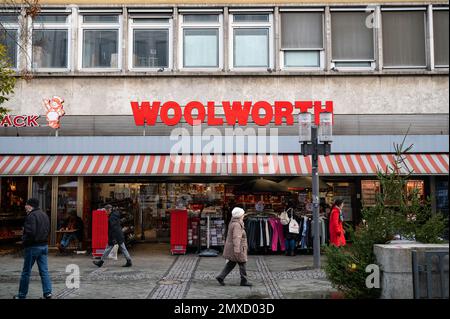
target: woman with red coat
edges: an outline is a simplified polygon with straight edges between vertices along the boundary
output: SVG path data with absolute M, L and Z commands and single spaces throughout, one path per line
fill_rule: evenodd
M 347 245 L 344 234 L 345 232 L 343 226 L 343 215 L 342 211 L 344 204 L 343 200 L 337 199 L 334 204 L 331 210 L 330 217 L 329 227 L 330 237 L 330 243 L 333 245 L 338 247 Z

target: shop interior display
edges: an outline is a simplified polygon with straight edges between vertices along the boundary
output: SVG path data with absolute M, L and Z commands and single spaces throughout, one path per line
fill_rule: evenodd
M 362 205 L 367 207 L 370 206 L 375 206 L 376 204 L 376 197 L 379 192 L 380 194 L 380 182 L 376 180 L 363 180 L 362 182 L 361 180 L 362 201 Z
M 25 216 L 26 216 L 25 207 L 25 203 L 27 195 L 27 178 L 20 177 L 18 178 L 1 178 L 1 187 L 2 191 L 0 194 L 0 242 L 13 242 L 21 239 L 22 233 L 22 228 Z

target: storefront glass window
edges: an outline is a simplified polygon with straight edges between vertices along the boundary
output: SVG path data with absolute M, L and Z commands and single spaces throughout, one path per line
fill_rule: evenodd
M 5 177 L 1 178 L 0 199 L 0 241 L 9 240 L 16 240 L 20 238 L 24 217 L 26 216 L 25 207 L 25 203 L 27 199 L 28 191 L 28 177 Z
M 52 183 L 52 177 L 33 177 L 32 197 L 39 200 L 41 210 L 46 213 L 51 221 L 51 205 Z
M 448 181 L 439 181 L 436 186 L 436 203 L 437 211 L 440 212 L 448 217 L 449 210 L 448 193 Z
M 187 209 L 192 217 L 200 217 L 200 213 L 207 213 L 214 218 L 221 218 L 223 223 L 222 209 L 224 194 L 224 184 L 183 183 L 94 183 L 92 189 L 92 195 L 93 209 L 101 208 L 110 203 L 116 209 L 120 211 L 122 219 L 121 221 L 127 241 L 133 241 L 134 239 L 155 240 L 159 242 L 168 242 L 170 238 L 170 210 L 175 209 Z M 191 241 L 195 239 L 197 234 L 192 234 Z
M 57 221 L 57 228 L 60 229 L 64 223 L 71 213 L 77 212 L 77 196 L 78 182 L 76 177 L 59 177 L 58 198 Z
M 406 186 L 407 190 L 407 194 L 408 198 L 415 192 L 417 192 L 417 196 L 420 200 L 424 200 L 425 198 L 424 185 L 424 181 L 422 180 L 408 180 Z
M 381 193 L 380 192 L 380 181 L 376 180 L 362 180 L 361 183 L 362 199 L 362 203 L 363 207 L 374 206 L 376 205 L 376 200 L 377 194 Z

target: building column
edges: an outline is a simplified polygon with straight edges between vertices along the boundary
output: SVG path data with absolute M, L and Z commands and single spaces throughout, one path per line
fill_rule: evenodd
M 179 62 L 179 39 L 179 21 L 178 10 L 177 6 L 174 6 L 173 9 L 173 20 L 172 18 L 173 24 L 172 29 L 173 39 L 172 44 L 173 42 L 172 63 L 172 68 L 173 72 L 174 72 L 178 71 L 180 67 Z
M 28 178 L 28 199 L 33 197 L 33 178 L 34 177 L 30 176 Z
M 56 242 L 57 219 L 58 199 L 58 177 L 52 177 L 52 183 L 51 210 L 51 240 L 50 242 L 51 246 L 55 246 Z
M 84 177 L 80 176 L 78 177 L 77 192 L 77 216 L 81 218 L 83 218 L 83 207 L 84 189 Z
M 375 30 L 376 48 L 375 56 L 377 61 L 376 62 L 376 68 L 374 68 L 378 71 L 382 71 L 383 67 L 383 40 L 382 35 L 381 14 L 381 9 L 380 5 L 375 7 L 374 16 L 374 26 Z
M 222 50 L 223 54 L 223 70 L 226 72 L 230 71 L 230 67 L 229 62 L 230 64 L 229 53 L 229 14 L 228 7 L 224 7 L 223 16 L 223 25 L 222 30 L 223 28 L 223 46 Z
M 331 67 L 332 56 L 331 47 L 332 49 L 331 28 L 331 16 L 330 7 L 326 5 L 324 15 L 325 13 L 325 30 L 324 34 L 325 38 L 324 40 L 325 48 L 324 46 L 325 52 L 325 57 L 324 70 L 326 71 L 330 71 Z
M 275 72 L 279 71 L 281 70 L 280 59 L 281 38 L 280 37 L 281 23 L 281 19 L 279 9 L 279 7 L 275 7 L 274 12 L 274 21 L 273 25 L 274 29 L 274 63 L 273 68 Z
M 434 55 L 434 42 L 433 21 L 433 8 L 431 4 L 429 4 L 427 10 L 427 31 L 426 35 L 427 39 L 426 44 L 427 48 L 426 52 L 428 52 L 427 60 L 427 64 L 428 70 L 434 70 L 435 66 Z

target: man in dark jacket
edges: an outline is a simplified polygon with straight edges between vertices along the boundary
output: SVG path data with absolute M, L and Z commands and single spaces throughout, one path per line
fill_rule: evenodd
M 120 223 L 120 213 L 116 210 L 112 211 L 112 206 L 108 204 L 104 207 L 109 217 L 108 224 L 108 245 L 105 250 L 101 258 L 101 260 L 92 262 L 100 268 L 104 263 L 105 258 L 108 257 L 113 248 L 115 244 L 118 244 L 120 248 L 126 259 L 126 264 L 122 267 L 128 267 L 132 266 L 131 257 L 125 245 L 124 240 L 124 235 Z
M 41 279 L 44 298 L 48 299 L 52 298 L 52 288 L 51 281 L 48 270 L 48 238 L 50 230 L 50 223 L 47 215 L 40 210 L 39 205 L 39 200 L 32 198 L 27 201 L 25 207 L 27 214 L 25 219 L 22 239 L 25 248 L 24 251 L 24 262 L 23 269 L 20 281 L 19 294 L 14 298 L 25 299 L 28 292 L 30 277 L 32 268 L 35 262 L 37 262 Z

